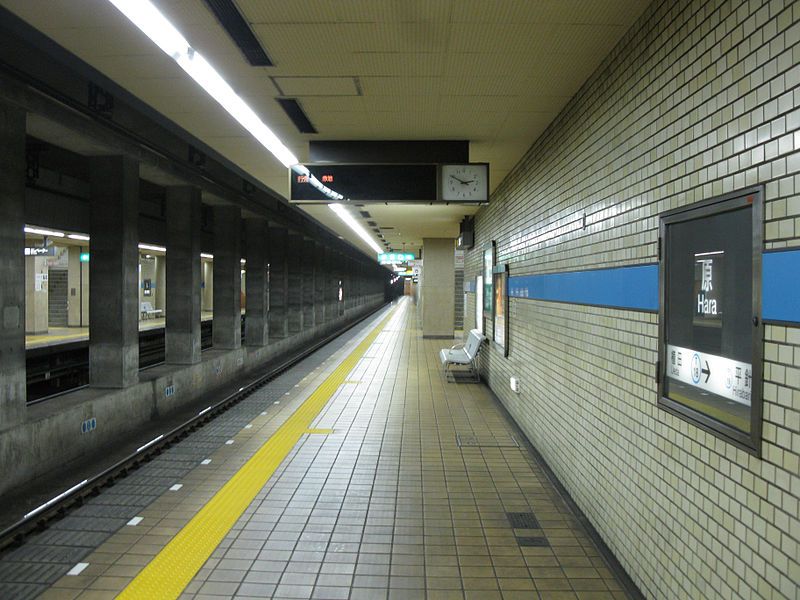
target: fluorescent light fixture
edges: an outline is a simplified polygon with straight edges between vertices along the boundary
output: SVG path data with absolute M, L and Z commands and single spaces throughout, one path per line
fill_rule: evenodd
M 200 256 L 201 258 L 208 259 L 212 259 L 214 258 L 213 254 L 205 253 L 201 253 Z
M 25 226 L 24 228 L 24 232 L 30 234 L 45 236 L 54 237 L 65 237 L 65 234 L 62 232 Z
M 363 240 L 376 252 L 379 253 L 381 249 L 378 245 L 367 232 L 352 216 L 342 204 L 335 203 L 328 205 L 331 210 Z
M 87 235 L 81 234 L 69 234 L 66 236 L 70 239 L 82 241 L 89 241 L 90 239 L 91 238 Z
M 138 248 L 144 250 L 149 250 L 159 252 L 166 252 L 166 248 L 164 247 L 153 245 L 140 243 L 139 245 L 138 243 Z
M 293 154 L 232 88 L 205 58 L 193 49 L 185 38 L 149 0 L 108 0 L 168 55 L 236 120 L 284 165 L 288 168 L 300 162 Z

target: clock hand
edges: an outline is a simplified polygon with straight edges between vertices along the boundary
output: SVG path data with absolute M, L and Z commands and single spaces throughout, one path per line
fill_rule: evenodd
M 465 183 L 464 181 L 458 178 L 453 175 L 450 175 L 450 177 L 463 184 Z
M 462 182 L 461 183 L 466 185 L 474 182 L 476 180 L 472 179 L 474 180 L 465 181 L 461 180 L 458 180 Z

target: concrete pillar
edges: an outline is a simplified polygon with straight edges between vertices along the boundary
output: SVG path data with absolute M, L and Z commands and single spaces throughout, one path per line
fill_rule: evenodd
M 303 279 L 303 328 L 308 329 L 312 328 L 316 325 L 315 316 L 315 274 L 316 244 L 314 240 L 308 239 L 303 240 L 303 263 L 302 267 Z
M 201 361 L 201 266 L 200 262 L 201 208 L 201 192 L 197 187 L 167 187 L 166 194 L 166 222 L 167 232 L 166 249 L 166 330 L 165 334 L 166 362 L 172 364 L 195 364 Z
M 285 228 L 270 227 L 269 232 L 269 313 L 268 326 L 269 340 L 279 340 L 288 337 L 287 309 L 288 303 L 287 295 L 288 291 L 287 239 L 288 233 Z
M 24 111 L 0 104 L 0 283 L 0 377 L 0 430 L 12 427 L 23 420 L 26 400 L 25 301 L 24 222 L 26 115 Z
M 364 265 L 360 261 L 356 261 L 355 266 L 355 281 L 356 301 L 356 305 L 359 307 L 364 304 Z
M 288 310 L 287 315 L 289 335 L 300 332 L 303 328 L 303 289 L 304 285 L 303 268 L 303 237 L 298 234 L 290 233 L 287 242 L 288 284 Z
M 226 205 L 218 205 L 213 208 L 214 234 L 214 262 L 213 277 L 214 281 L 213 300 L 213 346 L 218 349 L 238 349 L 241 345 L 241 211 L 238 206 Z
M 49 327 L 49 304 L 48 281 L 49 270 L 46 257 L 36 256 L 25 256 L 25 335 L 47 335 Z
M 343 301 L 345 311 L 349 311 L 353 306 L 354 297 L 353 280 L 353 260 L 348 256 L 343 256 L 343 263 L 341 271 L 342 275 L 341 276 L 343 291 L 344 303 Z
M 268 229 L 266 220 L 253 218 L 245 220 L 246 238 L 246 252 L 245 257 L 247 262 L 246 285 L 246 318 L 245 323 L 246 345 L 257 347 L 265 346 L 268 342 L 268 279 L 267 275 Z
M 89 264 L 80 260 L 81 254 L 88 251 L 83 247 L 75 246 L 70 246 L 68 250 L 68 327 L 81 327 L 88 323 L 84 314 L 84 308 L 86 305 L 84 296 L 88 296 L 88 289 L 86 292 L 84 285 L 88 283 L 88 273 L 83 273 L 89 269 Z
M 90 277 L 90 316 L 89 377 L 90 385 L 97 387 L 123 388 L 135 384 L 138 380 L 139 357 L 138 336 L 139 305 L 138 300 L 138 237 L 139 165 L 135 160 L 120 156 L 93 157 L 91 168 L 91 199 L 90 234 L 91 238 Z
M 345 289 L 346 285 L 345 276 L 345 256 L 339 252 L 335 252 L 333 256 L 334 263 L 332 271 L 334 275 L 334 314 L 335 318 L 343 316 L 345 308 Z
M 326 322 L 327 299 L 325 295 L 325 288 L 327 279 L 325 262 L 326 252 L 326 247 L 320 244 L 315 244 L 314 257 L 314 321 L 316 326 L 322 325 Z
M 167 259 L 165 256 L 157 255 L 155 257 L 155 280 L 153 284 L 155 288 L 154 293 L 154 308 L 166 312 L 167 287 L 166 276 L 166 267 Z
M 450 238 L 423 238 L 424 261 L 421 292 L 422 296 L 422 314 L 423 338 L 453 338 L 454 332 L 454 300 L 453 291 L 455 283 L 454 252 L 455 240 Z
M 202 268 L 201 266 L 202 278 L 201 309 L 201 313 L 205 311 L 212 312 L 213 314 L 213 260 L 202 260 Z

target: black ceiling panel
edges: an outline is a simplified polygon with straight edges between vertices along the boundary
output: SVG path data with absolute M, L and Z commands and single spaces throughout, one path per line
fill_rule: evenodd
M 204 0 L 209 8 L 252 66 L 274 66 L 271 60 L 240 12 L 232 0 Z
M 287 115 L 297 128 L 300 133 L 314 134 L 318 133 L 308 117 L 297 100 L 292 98 L 275 98 Z

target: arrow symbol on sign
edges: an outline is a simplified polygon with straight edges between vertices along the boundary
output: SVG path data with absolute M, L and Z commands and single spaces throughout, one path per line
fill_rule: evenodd
M 702 369 L 701 372 L 702 374 L 706 374 L 706 378 L 704 383 L 708 383 L 710 376 L 711 371 L 710 370 L 707 360 L 705 362 L 705 369 Z

